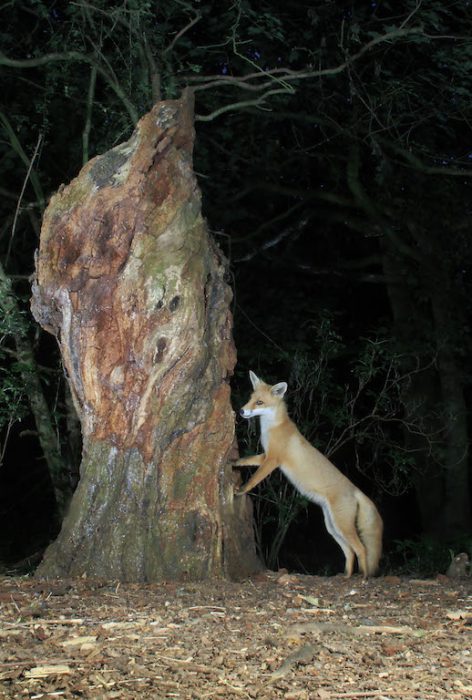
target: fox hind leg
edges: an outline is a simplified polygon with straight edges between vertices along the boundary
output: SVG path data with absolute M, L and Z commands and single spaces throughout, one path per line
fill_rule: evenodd
M 329 533 L 335 540 L 341 548 L 345 556 L 345 573 L 346 577 L 352 576 L 356 555 L 358 560 L 360 569 L 364 577 L 367 577 L 367 564 L 366 551 L 364 546 L 357 534 L 355 527 L 347 532 L 345 528 L 341 528 L 334 518 L 332 512 L 327 504 L 323 504 L 323 509 L 325 524 Z M 356 519 L 353 518 L 353 524 Z
M 364 578 L 367 578 L 368 574 L 367 561 L 367 555 L 366 550 L 364 545 L 360 539 L 356 531 L 355 530 L 348 533 L 344 533 L 344 535 L 348 541 L 349 545 L 351 546 L 355 553 L 357 557 L 359 564 L 360 571 L 361 571 Z
M 342 550 L 345 556 L 345 573 L 347 577 L 351 576 L 353 571 L 355 554 L 353 550 L 337 529 L 334 524 L 331 513 L 327 505 L 323 505 L 322 507 L 326 529 L 330 535 L 334 538 Z

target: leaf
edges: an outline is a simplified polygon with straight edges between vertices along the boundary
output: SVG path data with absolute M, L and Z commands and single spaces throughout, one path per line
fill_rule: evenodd
M 300 599 L 301 598 L 314 607 L 320 607 L 320 605 L 319 598 L 310 596 L 306 596 L 300 595 Z

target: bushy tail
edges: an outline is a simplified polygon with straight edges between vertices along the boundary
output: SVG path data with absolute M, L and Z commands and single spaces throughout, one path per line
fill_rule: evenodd
M 366 548 L 367 554 L 367 576 L 373 576 L 377 571 L 382 550 L 383 521 L 374 503 L 364 494 L 360 491 L 356 491 L 356 496 L 358 504 L 357 523 L 360 537 Z

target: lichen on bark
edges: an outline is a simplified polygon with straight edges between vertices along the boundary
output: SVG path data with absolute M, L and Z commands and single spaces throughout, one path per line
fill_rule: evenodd
M 130 141 L 89 162 L 74 181 L 53 196 L 44 217 L 31 307 L 38 322 L 57 336 L 82 428 L 84 448 L 80 482 L 58 540 L 51 545 L 38 572 L 43 575 L 93 575 L 124 580 L 158 580 L 164 578 L 202 578 L 218 575 L 244 575 L 257 569 L 249 502 L 232 498 L 232 472 L 228 459 L 234 443 L 234 419 L 230 405 L 229 381 L 235 361 L 230 309 L 231 292 L 225 281 L 225 261 L 210 236 L 201 214 L 200 195 L 192 167 L 193 129 L 192 98 L 188 92 L 180 100 L 159 103 L 140 121 Z

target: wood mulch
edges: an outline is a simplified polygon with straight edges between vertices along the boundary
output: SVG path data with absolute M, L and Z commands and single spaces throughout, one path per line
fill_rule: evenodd
M 369 580 L 267 573 L 240 583 L 219 580 L 201 583 L 136 585 L 80 580 L 41 581 L 33 578 L 0 578 L 0 699 L 90 698 L 94 700 L 235 699 L 335 700 L 342 699 L 463 700 L 472 696 L 472 578 L 452 579 L 443 576 L 433 580 L 415 580 L 390 577 Z

